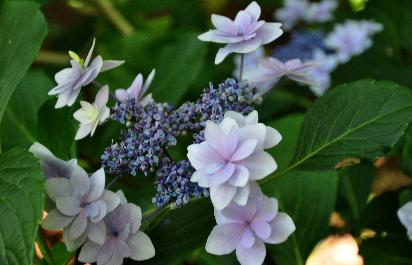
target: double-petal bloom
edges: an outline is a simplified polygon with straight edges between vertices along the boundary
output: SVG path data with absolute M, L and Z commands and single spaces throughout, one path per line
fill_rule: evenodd
M 42 224 L 43 228 L 51 230 L 64 229 L 64 241 L 68 249 L 72 250 L 76 249 L 84 243 L 87 238 L 92 241 L 101 244 L 105 243 L 106 227 L 103 219 L 107 213 L 112 211 L 119 205 L 120 201 L 119 196 L 112 192 L 104 189 L 105 183 L 105 177 L 104 170 L 100 169 L 90 176 L 80 167 L 76 166 L 71 175 L 70 179 L 62 178 L 49 178 L 46 183 L 46 190 L 48 195 L 56 204 L 56 208 L 51 210 Z
M 70 61 L 71 65 L 71 68 L 66 68 L 55 74 L 55 81 L 57 82 L 57 86 L 50 90 L 48 94 L 51 95 L 57 95 L 58 99 L 55 108 L 59 108 L 73 105 L 77 98 L 80 92 L 82 87 L 86 86 L 92 82 L 97 77 L 99 73 L 112 69 L 119 66 L 124 63 L 124 61 L 106 60 L 104 62 L 100 55 L 94 58 L 92 62 L 90 63 L 95 44 L 95 39 L 84 62 L 77 55 Z
M 198 36 L 198 38 L 203 41 L 207 41 L 226 44 L 225 48 L 220 48 L 215 59 L 215 64 L 220 64 L 230 53 L 249 53 L 254 51 L 263 45 L 273 41 L 283 34 L 280 23 L 269 23 L 259 19 L 261 12 L 260 6 L 256 2 L 252 2 L 245 10 L 239 11 L 234 20 L 220 15 L 213 14 L 211 18 L 213 24 L 216 28 Z
M 155 255 L 155 249 L 149 237 L 138 229 L 141 225 L 142 215 L 140 207 L 128 202 L 121 191 L 117 191 L 117 195 L 120 197 L 121 203 L 113 212 L 109 213 L 105 219 L 106 229 L 105 240 L 104 244 L 99 244 L 92 240 L 88 240 L 82 248 L 79 255 L 79 261 L 92 263 L 96 262 L 99 265 L 121 265 L 124 258 L 130 258 L 137 261 L 147 260 Z
M 399 219 L 402 224 L 403 224 L 407 231 L 407 234 L 410 240 L 412 241 L 412 202 L 408 202 L 399 209 L 397 213 Z
M 80 102 L 82 108 L 78 110 L 73 114 L 74 118 L 80 122 L 80 127 L 75 137 L 76 140 L 82 139 L 88 135 L 88 134 L 93 135 L 98 125 L 102 123 L 109 117 L 110 113 L 110 109 L 106 105 L 108 101 L 109 95 L 109 89 L 107 85 L 104 85 L 98 92 L 96 96 L 95 102 L 91 105 L 89 102 L 83 101 Z
M 257 265 L 262 264 L 266 255 L 265 243 L 274 244 L 279 244 L 285 241 L 295 230 L 295 226 L 290 216 L 285 213 L 278 212 L 278 203 L 276 199 L 267 197 L 263 194 L 259 196 L 252 196 L 246 205 L 242 206 L 232 203 L 227 207 L 221 211 L 215 209 L 215 216 L 217 224 L 212 231 L 208 238 L 206 245 L 206 251 L 212 254 L 219 255 L 223 255 L 228 254 L 235 250 L 237 258 L 241 265 Z
M 142 74 L 139 73 L 136 77 L 131 85 L 128 89 L 117 89 L 115 92 L 116 98 L 120 101 L 124 101 L 132 99 L 135 99 L 136 103 L 139 103 L 144 106 L 151 101 L 152 101 L 152 94 L 147 94 L 145 97 L 145 94 L 147 91 L 149 87 L 152 82 L 155 75 L 155 69 L 153 69 L 149 75 L 144 83 L 143 82 L 143 78 Z
M 227 206 L 233 201 L 240 205 L 245 205 L 249 197 L 250 189 L 249 182 L 261 179 L 267 176 L 276 170 L 277 166 L 275 161 L 264 149 L 269 148 L 277 144 L 281 140 L 281 136 L 277 131 L 258 122 L 258 116 L 256 110 L 246 117 L 236 112 L 227 112 L 222 122 L 218 124 L 208 121 L 205 128 L 205 141 L 199 144 L 193 144 L 188 147 L 188 158 L 192 165 L 196 169 L 191 178 L 191 182 L 197 182 L 199 186 L 210 188 L 210 196 L 213 204 L 216 209 L 221 210 Z

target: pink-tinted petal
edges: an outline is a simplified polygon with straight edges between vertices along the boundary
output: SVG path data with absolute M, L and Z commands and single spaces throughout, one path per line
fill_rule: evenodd
M 224 183 L 230 179 L 233 175 L 236 169 L 236 167 L 235 165 L 231 163 L 227 163 L 223 168 L 215 173 L 209 177 L 208 182 L 209 180 L 209 186 L 212 187 L 220 185 Z
M 73 190 L 78 192 L 80 193 L 76 195 L 82 196 L 88 192 L 90 188 L 90 180 L 85 170 L 79 166 L 76 166 L 73 171 L 72 175 L 70 179 L 70 183 Z
M 92 222 L 88 223 L 87 230 L 87 235 L 88 239 L 98 244 L 103 245 L 106 239 L 106 226 L 103 220 L 99 222 L 95 223 Z
M 236 249 L 236 256 L 241 265 L 262 265 L 266 255 L 266 249 L 264 243 L 258 240 L 256 240 L 254 245 L 250 248 L 246 248 L 244 247 L 240 244 Z
M 244 223 L 252 219 L 255 214 L 256 210 L 256 205 L 253 203 L 249 203 L 244 206 L 240 206 L 236 204 L 231 204 L 227 207 L 222 210 L 221 211 L 222 215 L 227 219 L 232 221 L 233 222 L 237 222 Z
M 207 143 L 217 152 L 224 157 L 225 153 L 226 141 L 226 136 L 221 128 L 216 124 L 210 121 L 209 120 L 206 124 L 205 131 L 205 138 Z
M 105 173 L 103 168 L 100 168 L 99 170 L 94 173 L 90 176 L 90 187 L 89 192 L 87 195 L 87 202 L 89 202 L 93 201 L 97 199 L 102 195 L 105 185 Z
M 130 228 L 131 234 L 132 234 L 136 233 L 139 229 L 141 225 L 142 219 L 142 215 L 141 208 L 138 206 L 132 203 L 128 203 L 128 207 L 129 207 L 131 213 L 130 224 Z
M 207 240 L 206 247 L 206 252 L 216 255 L 223 255 L 231 253 L 235 249 L 239 242 L 241 237 L 244 226 L 243 224 L 235 223 L 227 223 L 229 224 L 216 225 L 213 229 Z
M 252 111 L 250 114 L 249 113 L 245 119 L 245 125 L 253 125 L 258 123 L 258 112 L 256 110 Z
M 142 74 L 139 73 L 134 80 L 131 85 L 127 90 L 129 95 L 137 101 L 140 99 L 140 96 L 143 84 L 143 78 Z
M 110 212 L 114 210 L 120 203 L 120 197 L 115 193 L 109 190 L 104 190 L 101 198 L 99 199 L 105 202 L 107 207 L 107 212 Z
M 208 175 L 207 175 L 201 170 L 196 170 L 192 175 L 190 181 L 192 182 L 199 183 L 197 184 L 201 187 L 209 187 Z
M 239 187 L 243 187 L 248 183 L 249 179 L 249 172 L 247 168 L 241 165 L 236 165 L 236 169 L 234 173 L 230 179 L 229 179 L 228 183 L 234 186 Z
M 256 147 L 258 143 L 258 140 L 256 139 L 249 139 L 240 143 L 236 150 L 231 157 L 231 161 L 237 161 L 242 160 L 248 157 L 254 152 Z
M 283 34 L 283 30 L 281 28 L 281 24 L 279 23 L 271 23 L 267 22 L 262 26 L 260 27 L 256 33 L 256 38 L 259 38 L 262 44 L 266 44 L 271 42 L 278 38 Z
M 193 167 L 197 170 L 201 169 L 207 165 L 216 162 L 222 162 L 223 160 L 222 156 L 215 150 L 206 142 L 203 142 L 199 144 L 193 144 L 189 146 L 188 147 L 188 152 L 187 156 Z
M 251 227 L 256 234 L 258 236 L 262 239 L 267 239 L 271 234 L 271 227 L 268 222 L 263 221 L 259 220 L 255 220 L 251 223 Z
M 252 180 L 258 180 L 262 179 L 272 173 L 277 169 L 277 165 L 275 161 L 272 156 L 265 152 L 261 151 L 262 152 L 257 152 L 247 158 L 238 162 L 241 164 L 246 167 L 249 171 L 251 181 Z
M 203 172 L 206 174 L 213 174 L 220 170 L 226 166 L 226 164 L 221 162 L 216 162 L 207 165 L 203 168 Z
M 259 123 L 257 124 L 247 125 L 241 128 L 238 133 L 239 141 L 240 142 L 244 142 L 249 140 L 250 139 L 256 139 L 257 141 L 256 146 L 256 150 L 260 149 L 262 151 L 263 147 L 266 137 L 266 127 L 263 123 Z
M 268 222 L 273 220 L 276 216 L 278 212 L 278 202 L 275 198 L 271 198 L 264 196 L 262 198 L 257 200 L 258 201 L 257 205 L 257 211 L 255 216 L 254 219 L 257 220 Z
M 264 149 L 268 149 L 273 147 L 277 145 L 282 139 L 282 137 L 280 133 L 272 127 L 266 126 L 266 135 L 263 146 L 264 146 Z
M 243 232 L 243 234 L 241 238 L 241 245 L 245 248 L 250 248 L 254 245 L 255 241 L 255 237 L 252 230 L 248 227 L 246 227 Z
M 290 216 L 285 213 L 283 213 L 279 212 L 274 220 L 270 222 L 271 230 L 271 234 L 269 238 L 263 240 L 267 243 L 275 244 L 279 244 L 287 240 L 288 237 L 294 232 L 296 228 Z
M 237 31 L 237 29 L 235 25 L 232 20 L 226 17 L 220 15 L 212 14 L 211 19 L 213 25 L 220 31 L 228 34 L 229 35 L 236 35 Z
M 128 98 L 128 94 L 126 90 L 124 89 L 118 89 L 115 91 L 115 95 L 117 99 L 117 100 L 122 101 L 126 101 Z
M 237 130 L 236 128 L 232 128 L 229 132 L 227 136 L 226 137 L 225 157 L 231 157 L 233 153 L 238 147 L 238 141 Z
M 248 12 L 241 10 L 243 11 L 239 11 L 236 16 L 234 22 L 238 27 L 243 34 L 245 29 L 254 21 L 252 21 L 252 17 Z
M 229 54 L 233 52 L 233 51 L 230 50 L 232 49 L 227 48 L 228 46 L 227 44 L 224 48 L 220 48 L 217 53 L 215 59 L 215 63 L 216 65 L 221 63 Z
M 103 107 L 107 104 L 109 96 L 109 87 L 106 85 L 104 85 L 98 92 L 95 99 L 95 103 L 96 105 L 99 109 Z
M 131 251 L 131 253 L 130 258 L 137 261 L 140 261 L 149 259 L 155 256 L 155 249 L 153 245 L 153 244 L 148 236 L 142 232 L 138 231 L 137 233 L 133 235 L 128 239 L 127 243 Z
M 224 121 L 226 118 L 230 118 L 232 119 L 236 122 L 239 127 L 243 127 L 245 124 L 245 117 L 241 114 L 234 111 L 226 111 L 224 115 Z
M 87 205 L 84 209 L 87 215 L 91 221 L 95 223 L 99 222 L 104 218 L 107 213 L 107 206 L 105 202 L 101 200 L 97 200 Z
M 218 186 L 210 187 L 210 196 L 213 204 L 215 208 L 219 210 L 223 209 L 228 206 L 236 194 L 237 190 L 237 188 L 228 184 L 223 184 Z
M 233 200 L 236 204 L 243 206 L 247 204 L 250 194 L 250 187 L 249 182 L 248 184 L 242 187 L 238 187 L 238 190 L 236 195 Z
M 261 9 L 259 5 L 254 1 L 253 1 L 246 7 L 245 11 L 249 13 L 254 20 L 258 20 L 261 14 Z

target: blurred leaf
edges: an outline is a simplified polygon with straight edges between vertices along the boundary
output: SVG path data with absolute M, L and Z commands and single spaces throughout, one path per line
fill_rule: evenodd
M 184 34 L 175 43 L 165 46 L 160 50 L 156 65 L 156 77 L 153 83 L 152 88 L 153 95 L 156 100 L 160 102 L 167 102 L 172 104 L 176 104 L 183 99 L 182 98 L 190 87 L 194 85 L 204 66 L 205 56 L 207 52 L 207 47 L 205 43 L 198 40 L 197 37 L 198 33 L 192 33 L 188 34 Z
M 126 264 L 133 264 L 152 265 L 156 264 L 163 265 L 173 264 L 188 257 L 193 251 L 201 247 L 204 248 L 207 238 L 215 224 L 212 205 L 209 199 L 200 199 L 191 202 L 190 204 L 182 208 L 171 211 L 164 220 L 156 225 L 150 230 L 149 235 L 153 243 L 156 250 L 156 254 L 154 258 L 143 262 L 136 262 L 130 261 Z
M 375 169 L 372 163 L 362 162 L 362 163 L 343 169 L 339 171 L 339 191 L 338 210 L 344 214 L 346 220 L 353 221 L 358 220 L 361 216 L 366 207 L 369 194 L 370 194 L 372 185 L 375 175 Z
M 407 188 L 403 190 L 402 190 L 399 195 L 399 207 L 400 207 L 409 202 L 412 201 L 412 190 L 411 188 Z
M 71 149 L 75 141 L 74 140 L 77 128 L 73 115 L 75 105 L 70 108 L 68 107 L 60 109 L 54 109 L 55 99 L 50 99 L 43 104 L 38 113 L 38 124 L 39 142 L 45 146 L 57 157 L 64 159 L 69 159 Z
M 278 165 L 278 172 L 284 169 L 291 163 L 293 156 L 293 150 L 295 150 L 297 145 L 300 130 L 303 119 L 303 114 L 293 114 L 272 122 L 267 123 L 266 125 L 274 128 L 279 131 L 282 136 L 282 141 L 278 145 L 268 151 L 275 159 Z
M 200 252 L 200 253 L 196 259 L 195 264 L 198 265 L 223 265 L 221 264 L 228 265 L 238 265 L 239 263 L 235 255 L 235 252 L 230 253 L 232 254 L 220 256 L 214 255 L 208 253 L 202 248 Z
M 332 169 L 341 161 L 348 158 L 364 158 L 373 160 L 387 152 L 402 136 L 412 117 L 412 94 L 411 90 L 388 81 L 381 81 L 364 80 L 339 86 L 329 91 L 322 97 L 317 100 L 305 115 L 300 138 L 294 158 L 294 163 L 290 168 L 299 167 L 312 170 L 319 169 Z
M 1 121 L 7 104 L 13 92 L 23 77 L 26 71 L 35 58 L 47 31 L 47 27 L 43 16 L 38 8 L 38 4 L 31 2 L 6 2 L 0 11 L 0 92 L 0 123 Z
M 17 146 L 28 147 L 35 141 L 38 139 L 37 124 L 37 113 L 41 105 L 46 101 L 48 97 L 47 93 L 53 85 L 48 77 L 42 71 L 28 71 L 20 84 L 14 92 L 9 102 L 1 125 L 2 145 L 3 150 L 5 151 Z
M 294 222 L 297 230 L 291 235 L 287 241 L 279 245 L 266 245 L 278 265 L 304 265 L 306 259 L 318 241 L 324 237 L 328 230 L 329 220 L 335 206 L 338 180 L 336 172 L 332 171 L 316 172 L 294 171 L 272 182 L 262 186 L 265 194 L 278 200 L 280 210 L 285 212 L 290 215 Z
M 19 265 L 30 265 L 33 263 L 34 251 L 34 243 L 38 224 L 41 220 L 43 207 L 44 195 L 44 183 L 45 179 L 41 171 L 38 161 L 34 158 L 32 154 L 21 149 L 13 149 L 0 156 L 0 210 L 2 218 L 0 218 L 0 258 L 2 264 Z
M 406 234 L 401 236 L 395 235 L 389 235 L 385 237 L 381 237 L 368 239 L 362 242 L 360 246 L 360 254 L 364 257 L 365 264 L 378 265 L 408 265 L 412 264 L 412 242 L 407 238 Z

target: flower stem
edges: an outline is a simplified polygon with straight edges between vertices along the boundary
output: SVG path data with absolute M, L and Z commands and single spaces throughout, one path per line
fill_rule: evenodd
M 121 176 L 119 175 L 117 176 L 112 180 L 111 181 L 110 183 L 106 185 L 105 189 L 107 189 L 111 186 L 119 179 L 120 179 Z
M 244 54 L 241 54 L 240 57 L 240 65 L 239 78 L 239 82 L 242 81 L 243 72 L 244 62 Z
M 43 258 L 46 264 L 49 265 L 55 265 L 55 263 L 52 257 L 48 246 L 46 241 L 41 234 L 41 230 L 39 229 L 36 242 L 37 242 L 40 250 L 43 256 Z
M 127 20 L 116 8 L 113 4 L 111 0 L 95 0 L 95 2 L 98 7 L 104 14 L 114 25 L 123 35 L 128 36 L 132 35 L 135 31 L 134 27 Z

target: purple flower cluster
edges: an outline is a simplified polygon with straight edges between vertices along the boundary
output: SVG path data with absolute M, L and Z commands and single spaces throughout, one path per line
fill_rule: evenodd
M 289 60 L 298 58 L 304 61 L 308 61 L 313 58 L 313 54 L 315 50 L 321 50 L 327 54 L 331 52 L 331 51 L 327 49 L 323 42 L 324 42 L 325 34 L 320 31 L 308 31 L 300 30 L 302 31 L 297 31 L 291 34 L 291 38 L 289 42 L 284 45 L 274 49 L 273 56 L 278 59 L 284 62 Z
M 255 109 L 251 106 L 262 101 L 254 89 L 249 88 L 246 82 L 239 83 L 233 79 L 229 79 L 215 87 L 211 84 L 204 90 L 200 98 L 195 102 L 187 102 L 183 104 L 175 111 L 170 104 L 157 103 L 153 101 L 144 106 L 138 103 L 133 99 L 117 103 L 112 112 L 112 119 L 126 126 L 120 141 L 107 148 L 101 158 L 103 167 L 107 169 L 109 173 L 117 175 L 136 175 L 139 171 L 147 175 L 151 172 L 155 172 L 156 178 L 155 182 L 157 193 L 153 201 L 158 207 L 170 202 L 172 207 L 176 208 L 188 202 L 190 197 L 208 196 L 208 189 L 199 187 L 196 183 L 190 182 L 190 178 L 194 170 L 187 160 L 175 162 L 169 158 L 166 150 L 177 143 L 177 137 L 192 132 L 195 144 L 204 141 L 204 130 L 206 121 L 220 122 L 223 118 L 225 112 L 231 110 L 246 115 Z

